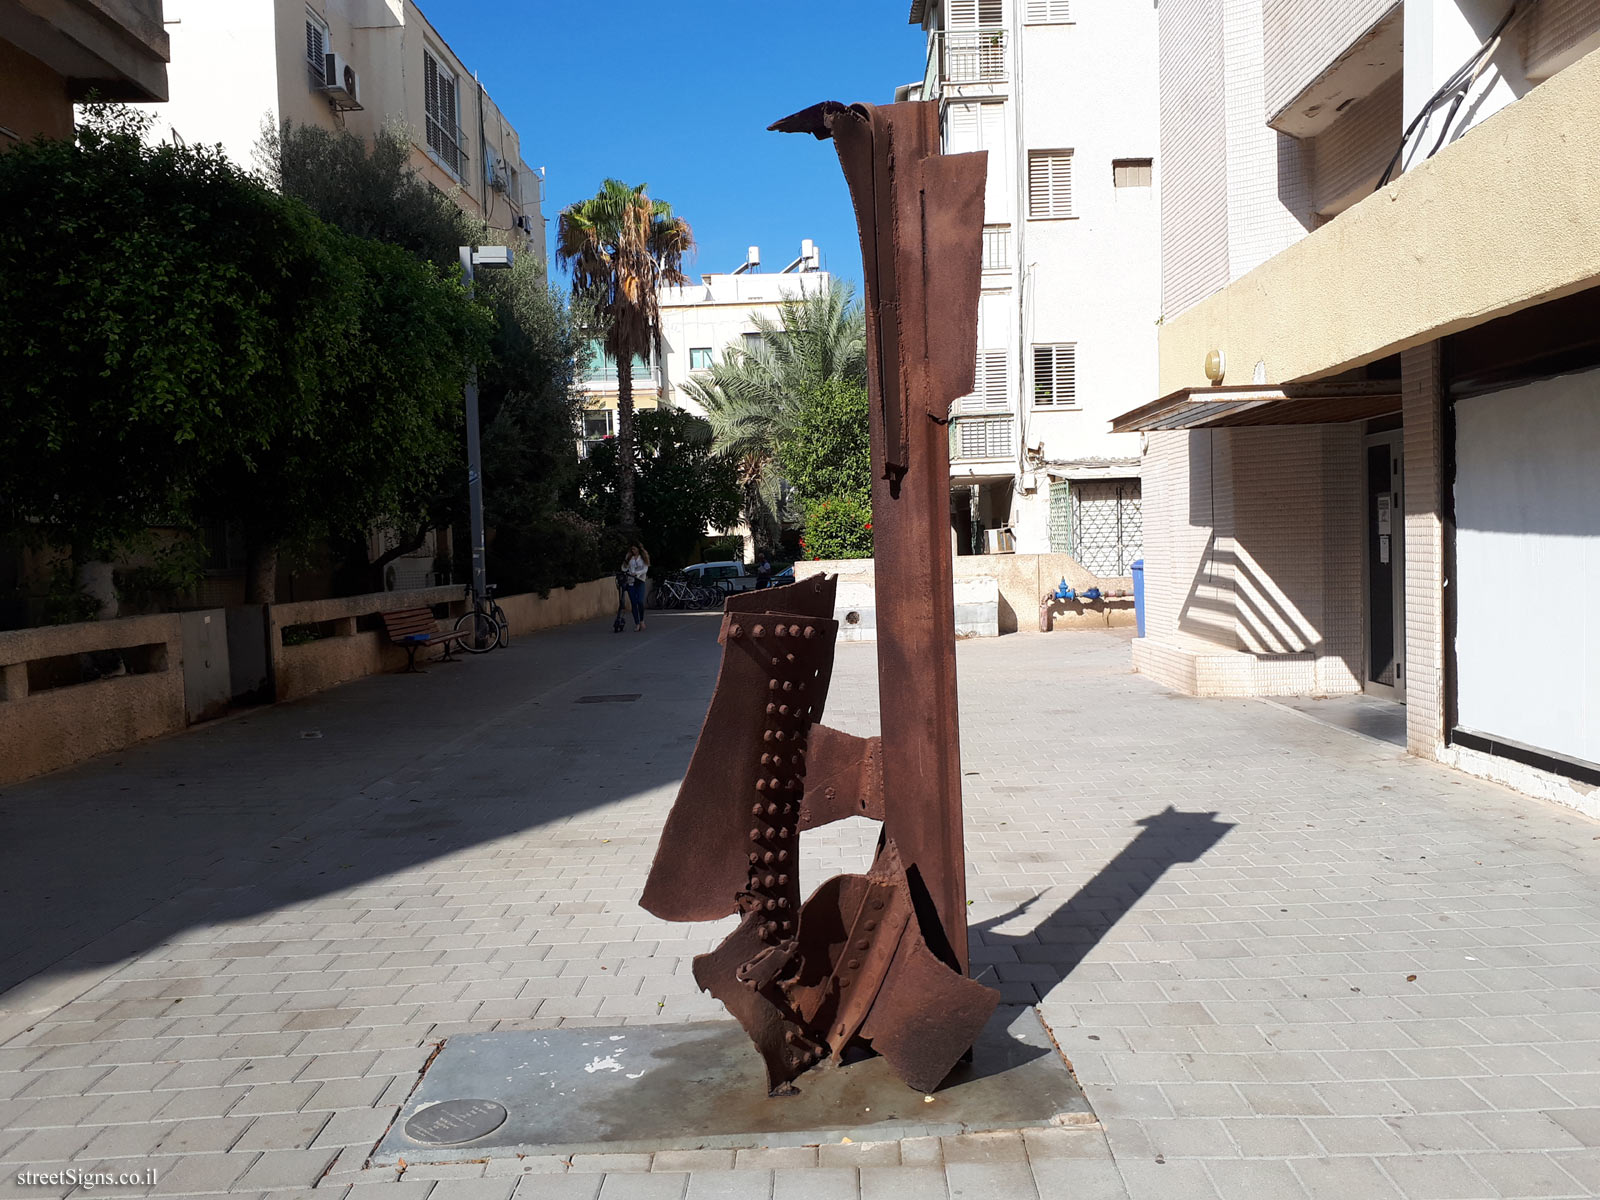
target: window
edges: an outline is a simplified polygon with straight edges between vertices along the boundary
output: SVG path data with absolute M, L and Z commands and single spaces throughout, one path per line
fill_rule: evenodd
M 462 135 L 459 125 L 459 90 L 457 77 L 441 65 L 430 51 L 424 50 L 426 140 L 429 149 L 443 165 L 459 178 L 465 175 L 466 157 L 461 148 Z
M 1059 24 L 1071 22 L 1069 0 L 1026 0 L 1025 23 L 1032 24 Z
M 690 370 L 710 370 L 712 366 L 712 349 L 708 347 L 696 347 L 690 349 Z
M 1028 214 L 1031 219 L 1059 219 L 1072 217 L 1072 151 L 1068 149 L 1028 151 Z
M 971 29 L 1002 26 L 1004 22 L 1003 9 L 1003 0 L 947 0 L 947 29 Z
M 1152 186 L 1152 159 L 1115 159 L 1113 163 L 1114 187 L 1119 188 L 1148 188 Z
M 1071 343 L 1035 345 L 1033 349 L 1034 383 L 1034 407 L 1076 407 L 1075 367 L 1076 343 Z
M 606 439 L 614 435 L 616 410 L 608 409 L 596 409 L 583 412 L 583 432 L 581 456 L 586 458 Z
M 1010 268 L 1010 225 L 991 225 L 983 228 L 982 270 L 1004 270 Z
M 741 335 L 743 348 L 748 354 L 755 354 L 761 346 L 762 342 L 761 336 L 759 332 L 746 332 Z
M 325 85 L 325 57 L 330 41 L 329 27 L 319 14 L 308 8 L 305 22 L 307 66 L 313 83 L 319 86 Z
M 1005 104 L 991 103 L 952 103 L 946 108 L 945 151 L 950 154 L 984 150 L 989 154 L 985 194 L 985 214 L 992 221 L 1009 219 L 1011 209 L 1010 186 L 1012 147 L 1005 130 Z

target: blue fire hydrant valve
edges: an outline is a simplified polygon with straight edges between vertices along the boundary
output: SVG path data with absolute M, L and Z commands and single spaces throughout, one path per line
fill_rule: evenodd
M 1076 594 L 1073 588 L 1069 586 L 1066 580 L 1063 578 L 1053 595 L 1056 600 L 1069 601 L 1076 599 Z

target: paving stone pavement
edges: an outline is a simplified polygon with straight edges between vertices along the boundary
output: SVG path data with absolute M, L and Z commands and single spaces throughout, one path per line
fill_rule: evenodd
M 1177 698 L 1129 672 L 1126 639 L 1101 633 L 1022 634 L 959 646 L 974 969 L 1013 1001 L 1038 1003 L 1101 1121 L 1088 1127 L 808 1148 L 505 1160 L 374 1172 L 362 1166 L 439 1041 L 458 1031 L 714 1019 L 720 1008 L 695 990 L 688 964 L 725 926 L 660 923 L 635 905 L 660 824 L 695 739 L 718 662 L 712 617 L 669 615 L 621 637 L 596 623 L 519 640 L 509 651 L 419 676 L 384 676 L 128 751 L 0 793 L 0 987 L 0 1098 L 0 1197 L 197 1195 L 334 1197 L 379 1183 L 390 1200 L 1000 1197 L 1595 1197 L 1600 1183 L 1600 825 L 1265 703 Z M 840 647 L 829 723 L 869 734 L 877 721 L 872 646 Z M 802 864 L 809 881 L 869 861 L 875 827 L 857 820 L 807 834 Z M 156 1170 L 153 1188 L 19 1183 L 20 1172 Z M 636 692 L 637 702 L 577 703 L 580 697 Z

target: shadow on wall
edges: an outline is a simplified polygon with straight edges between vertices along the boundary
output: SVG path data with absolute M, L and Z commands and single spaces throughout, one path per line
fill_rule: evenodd
M 1209 537 L 1199 565 L 1179 612 L 1179 628 L 1183 633 L 1233 649 L 1260 656 L 1321 652 L 1324 646 L 1320 633 L 1242 547 L 1220 548 L 1214 531 Z
M 972 926 L 972 943 L 988 947 L 1013 947 L 1020 961 L 1032 967 L 1028 981 L 1041 999 L 1069 976 L 1094 946 L 1149 892 L 1162 875 L 1175 864 L 1197 861 L 1235 827 L 1233 823 L 1219 820 L 1217 812 L 1182 812 L 1170 807 L 1137 822 L 1142 831 L 1072 897 L 1027 933 L 1010 936 L 995 930 L 1026 912 L 1035 901 L 1027 901 L 1003 915 Z M 996 972 L 1004 980 L 1005 964 L 985 964 L 976 978 L 993 984 Z M 1049 979 L 1031 978 L 1040 964 L 1049 967 Z

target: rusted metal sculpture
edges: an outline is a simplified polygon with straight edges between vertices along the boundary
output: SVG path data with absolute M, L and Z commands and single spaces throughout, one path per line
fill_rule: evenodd
M 881 737 L 859 738 L 820 725 L 835 653 L 834 576 L 729 598 L 720 635 L 724 659 L 691 764 L 667 821 L 641 904 L 666 920 L 698 921 L 742 913 L 740 924 L 716 950 L 695 959 L 695 980 L 729 1007 L 764 1056 L 771 1093 L 786 1094 L 804 1070 L 853 1046 L 879 1052 L 909 1085 L 931 1092 L 968 1050 L 998 1003 L 997 993 L 967 978 L 967 938 L 948 491 L 948 415 L 952 401 L 974 388 L 985 154 L 941 155 L 936 104 L 844 105 L 828 102 L 783 119 L 771 128 L 833 138 L 850 190 L 861 234 L 866 296 Z M 804 831 L 849 815 L 883 821 L 877 852 L 868 873 L 829 879 L 801 904 L 797 837 Z

